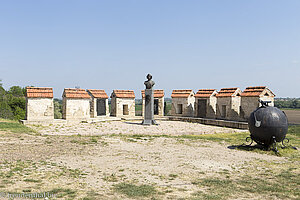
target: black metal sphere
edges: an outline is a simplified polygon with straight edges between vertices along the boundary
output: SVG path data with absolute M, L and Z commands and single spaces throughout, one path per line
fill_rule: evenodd
M 279 109 L 275 107 L 269 106 L 262 106 L 257 109 L 253 112 L 252 112 L 248 121 L 248 124 L 250 132 L 250 137 L 257 143 L 265 146 L 269 146 L 275 141 L 271 138 L 275 137 L 276 142 L 280 142 L 284 140 L 288 130 L 288 121 L 286 116 L 284 112 Z

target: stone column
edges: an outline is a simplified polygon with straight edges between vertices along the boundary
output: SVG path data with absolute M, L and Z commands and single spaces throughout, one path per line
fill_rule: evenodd
M 153 77 L 149 74 L 148 73 L 147 78 L 148 80 L 144 82 L 145 86 L 146 86 L 145 93 L 145 100 L 144 115 L 144 119 L 142 123 L 144 125 L 157 125 L 156 121 L 154 119 L 154 90 L 152 89 L 155 83 L 151 80 L 152 78 Z
M 144 118 L 143 125 L 153 125 L 157 124 L 155 120 L 154 119 L 154 93 L 153 89 L 145 89 L 145 101 L 144 114 Z

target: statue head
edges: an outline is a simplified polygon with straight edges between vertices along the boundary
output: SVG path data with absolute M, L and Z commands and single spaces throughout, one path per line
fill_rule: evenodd
M 152 78 L 152 75 L 150 74 L 149 73 L 146 77 L 148 80 L 149 82 Z

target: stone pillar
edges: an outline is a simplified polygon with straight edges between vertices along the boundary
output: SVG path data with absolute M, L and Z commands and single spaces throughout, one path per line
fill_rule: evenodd
M 157 124 L 154 119 L 154 93 L 153 89 L 145 89 L 145 99 L 144 118 L 143 125 L 153 125 Z

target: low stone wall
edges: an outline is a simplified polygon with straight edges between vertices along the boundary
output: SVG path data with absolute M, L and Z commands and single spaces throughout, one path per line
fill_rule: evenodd
M 171 116 L 170 115 L 169 120 L 174 121 L 181 121 L 188 122 L 199 123 L 207 125 L 211 125 L 224 127 L 242 129 L 248 129 L 248 123 L 246 122 L 232 121 L 224 120 L 212 119 L 202 118 L 184 117 Z

